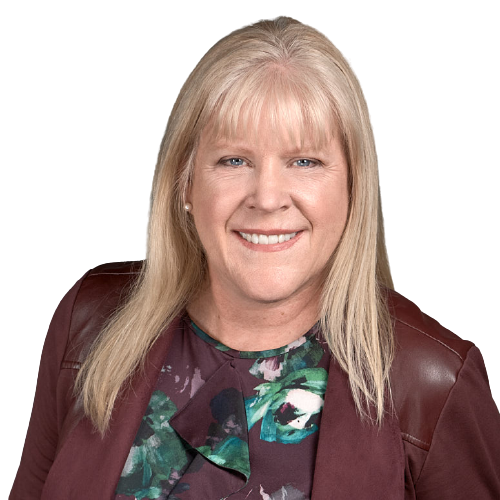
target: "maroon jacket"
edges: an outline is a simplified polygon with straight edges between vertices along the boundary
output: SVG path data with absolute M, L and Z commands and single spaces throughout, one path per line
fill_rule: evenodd
M 346 377 L 335 361 L 331 361 L 314 476 L 313 500 L 487 500 L 500 499 L 500 416 L 490 393 L 486 372 L 479 350 L 471 343 L 461 339 L 424 314 L 410 301 L 391 290 L 388 301 L 395 321 L 397 352 L 392 371 L 392 388 L 395 411 L 388 414 L 381 428 L 362 423 L 356 413 Z M 155 344 L 149 354 L 145 374 L 134 379 L 131 390 L 117 403 L 109 431 L 103 439 L 92 428 L 72 394 L 73 381 L 91 343 L 103 322 L 116 307 L 136 275 L 141 263 L 105 264 L 88 272 L 65 296 L 54 315 L 44 346 L 33 410 L 19 470 L 9 498 L 13 500 L 43 499 L 47 500 L 112 499 L 123 466 L 148 403 L 172 335 L 179 323 L 175 320 Z

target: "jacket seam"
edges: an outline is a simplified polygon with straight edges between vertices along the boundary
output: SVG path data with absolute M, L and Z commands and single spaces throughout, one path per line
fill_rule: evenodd
M 136 275 L 140 273 L 137 271 L 132 271 L 130 272 L 98 272 L 90 274 L 89 277 L 92 277 L 102 275 Z
M 396 318 L 396 320 L 405 325 L 421 333 L 440 344 L 451 351 L 452 352 L 459 357 L 460 360 L 464 361 L 464 358 L 455 350 L 449 346 L 445 343 L 434 337 L 422 330 L 398 318 Z
M 68 351 L 68 347 L 71 341 L 70 336 L 72 329 L 75 305 L 78 299 L 83 283 L 89 276 L 92 270 L 88 270 L 81 279 L 80 286 L 79 284 L 78 290 L 75 295 L 71 309 L 71 314 L 66 339 L 66 343 L 64 353 L 59 366 L 59 375 L 61 372 L 63 363 L 65 362 L 66 354 Z
M 410 434 L 405 432 L 401 432 L 402 438 L 406 441 L 415 446 L 417 445 L 411 441 L 413 440 L 423 444 L 423 445 L 427 445 L 425 446 L 430 447 L 431 443 L 421 440 Z M 427 451 L 429 450 L 424 450 Z

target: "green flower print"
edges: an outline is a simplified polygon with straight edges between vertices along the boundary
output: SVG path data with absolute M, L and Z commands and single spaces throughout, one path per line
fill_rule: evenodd
M 316 367 L 325 352 L 314 336 L 305 337 L 305 335 L 286 347 L 286 351 L 270 357 L 263 357 L 256 360 L 250 369 L 250 373 L 256 377 L 269 381 L 273 381 L 285 377 L 291 373 L 302 369 Z
M 291 373 L 277 381 L 263 383 L 256 387 L 257 395 L 246 399 L 245 406 L 249 430 L 262 418 L 260 438 L 268 442 L 293 443 L 298 443 L 318 429 L 316 422 L 319 413 L 323 407 L 328 373 L 322 368 L 305 368 Z
M 206 444 L 195 449 L 211 461 L 220 466 L 238 471 L 248 479 L 250 475 L 250 463 L 247 436 L 247 424 L 245 420 L 245 411 L 242 393 L 233 387 L 223 390 L 212 399 L 210 404 L 212 417 L 216 420 L 209 426 Z
M 162 493 L 170 491 L 181 476 L 188 462 L 188 457 L 182 442 L 169 424 L 169 420 L 177 410 L 175 404 L 161 391 L 155 391 L 152 395 L 151 399 L 126 462 L 116 490 L 116 494 L 133 495 L 139 500 L 159 498 Z M 140 484 L 141 489 L 137 490 Z

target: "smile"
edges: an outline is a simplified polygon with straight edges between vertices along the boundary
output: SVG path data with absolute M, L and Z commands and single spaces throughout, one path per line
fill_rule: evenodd
M 296 236 L 298 232 L 286 233 L 288 234 L 270 235 L 259 234 L 253 233 L 254 234 L 239 232 L 242 238 L 251 243 L 256 244 L 267 245 L 281 243 L 288 241 Z

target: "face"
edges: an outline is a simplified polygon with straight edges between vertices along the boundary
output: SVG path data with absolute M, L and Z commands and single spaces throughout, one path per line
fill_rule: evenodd
M 324 278 L 326 264 L 337 246 L 346 223 L 348 208 L 348 168 L 338 134 L 326 145 L 320 148 L 314 146 L 312 141 L 305 141 L 302 147 L 287 137 L 287 133 L 277 134 L 263 120 L 258 129 L 259 134 L 239 134 L 234 140 L 214 140 L 208 127 L 202 134 L 196 157 L 193 177 L 186 198 L 192 205 L 192 215 L 207 258 L 211 290 L 223 290 L 236 298 L 267 303 L 287 300 L 299 294 L 318 293 Z

